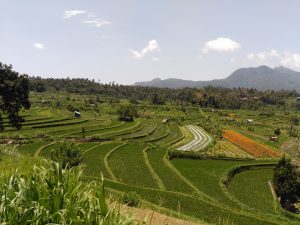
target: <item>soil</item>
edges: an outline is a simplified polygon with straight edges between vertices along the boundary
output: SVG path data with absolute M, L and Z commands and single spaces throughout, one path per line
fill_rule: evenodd
M 147 221 L 146 222 L 145 224 L 150 225 L 206 225 L 208 224 L 200 223 L 195 223 L 190 221 L 186 221 L 181 219 L 176 218 L 161 214 L 152 210 L 148 209 L 135 208 L 124 206 L 122 206 L 122 211 L 130 215 L 139 222 Z

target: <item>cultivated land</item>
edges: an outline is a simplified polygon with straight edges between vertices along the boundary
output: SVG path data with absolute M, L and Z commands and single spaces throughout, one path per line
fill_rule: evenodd
M 51 93 L 40 94 L 32 93 L 31 98 L 34 106 L 28 111 L 21 112 L 26 120 L 22 129 L 18 131 L 8 127 L 1 135 L 1 140 L 19 140 L 19 144 L 15 145 L 20 153 L 35 158 L 43 157 L 50 158 L 52 150 L 59 149 L 64 140 L 73 140 L 83 155 L 83 161 L 84 175 L 87 180 L 98 180 L 104 175 L 107 190 L 117 196 L 134 191 L 140 198 L 143 205 L 161 213 L 202 224 L 271 225 L 300 224 L 300 217 L 292 216 L 279 207 L 277 200 L 273 198 L 268 183 L 272 179 L 274 166 L 283 153 L 279 149 L 283 142 L 288 139 L 288 117 L 284 112 L 278 111 L 271 115 L 261 114 L 257 111 L 229 110 L 212 111 L 186 105 L 185 113 L 170 103 L 165 106 L 153 106 L 145 102 L 139 102 L 137 106 L 140 116 L 132 122 L 119 121 L 117 111 L 120 103 L 111 103 L 104 98 L 102 102 L 95 104 L 88 104 L 86 100 L 95 96 L 88 96 L 63 93 L 59 94 Z M 208 118 L 222 125 L 225 131 L 224 139 L 220 139 L 201 125 Z M 81 118 L 76 118 L 63 106 L 70 104 L 81 108 Z M 278 142 L 270 142 L 269 137 L 278 126 L 283 130 Z M 229 180 L 229 170 L 245 166 L 244 171 L 236 174 Z M 163 118 L 174 118 L 175 114 L 183 120 L 171 120 L 166 123 L 162 123 Z M 171 159 L 167 156 L 169 151 L 175 151 L 177 155 Z M 58 107 L 54 104 L 57 100 L 61 101 L 63 107 Z M 249 118 L 253 119 L 253 123 L 249 124 L 245 121 Z M 142 116 L 146 114 L 151 116 Z

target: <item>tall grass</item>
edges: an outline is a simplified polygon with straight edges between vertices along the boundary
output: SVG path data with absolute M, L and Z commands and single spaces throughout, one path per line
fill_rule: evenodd
M 22 175 L 18 173 L 13 174 L 9 179 L 2 180 L 0 184 L 0 224 L 10 225 L 45 224 L 55 224 L 70 225 L 68 224 L 105 225 L 117 224 L 126 225 L 133 224 L 133 220 L 121 214 L 119 210 L 115 207 L 109 207 L 105 199 L 103 180 L 99 183 L 94 182 L 86 184 L 81 182 L 81 173 L 73 169 L 69 170 L 64 170 L 60 164 L 53 162 L 47 163 L 43 166 L 36 166 L 30 175 Z

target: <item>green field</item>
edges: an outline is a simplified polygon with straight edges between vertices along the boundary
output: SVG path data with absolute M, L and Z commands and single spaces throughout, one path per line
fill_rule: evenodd
M 146 106 L 146 103 L 137 105 L 140 117 L 131 122 L 120 121 L 116 109 L 120 103 L 111 103 L 105 100 L 97 105 L 101 113 L 96 113 L 92 106 L 81 111 L 82 115 L 80 119 L 72 117 L 72 113 L 64 108 L 55 108 L 54 99 L 61 99 L 63 104 L 70 104 L 70 101 L 76 106 L 82 105 L 88 97 L 79 95 L 67 96 L 74 100 L 68 100 L 62 95 L 51 93 L 49 98 L 42 94 L 32 94 L 33 107 L 29 111 L 23 112 L 26 119 L 23 129 L 19 130 L 8 128 L 1 134 L 3 138 L 18 138 L 25 141 L 15 146 L 20 153 L 32 157 L 50 159 L 52 151 L 60 148 L 65 141 L 73 141 L 83 157 L 83 161 L 81 165 L 86 180 L 99 180 L 103 174 L 107 190 L 112 193 L 127 192 L 135 191 L 145 203 L 152 203 L 155 210 L 161 209 L 164 213 L 179 217 L 190 218 L 195 221 L 213 224 L 240 225 L 271 225 L 300 224 L 298 219 L 286 217 L 274 209 L 274 200 L 267 182 L 272 179 L 273 173 L 272 167 L 247 170 L 237 174 L 230 180 L 230 184 L 224 189 L 220 182 L 228 170 L 239 165 L 277 163 L 276 159 L 257 160 L 246 152 L 226 140 L 220 140 L 211 130 L 205 130 L 215 143 L 199 153 L 192 154 L 188 152 L 180 153 L 170 160 L 168 153 L 194 140 L 193 134 L 184 125 L 196 125 L 205 131 L 203 121 L 209 117 L 212 121 L 222 125 L 224 129 L 232 129 L 258 142 L 272 147 L 279 150 L 282 143 L 288 139 L 287 129 L 283 124 L 287 123 L 287 118 L 282 112 L 276 112 L 275 116 L 261 116 L 257 111 L 235 110 L 224 110 L 220 115 L 216 112 L 187 106 L 186 113 L 172 105 L 164 106 Z M 279 142 L 270 142 L 268 138 L 279 125 L 282 131 Z M 39 99 L 47 99 L 52 106 L 42 107 Z M 249 118 L 255 119 L 252 125 L 242 122 Z M 162 122 L 163 118 L 172 118 L 167 124 Z M 233 123 L 230 118 L 229 113 L 235 114 Z M 180 122 L 173 118 L 182 118 Z M 149 117 L 144 117 L 145 111 Z M 253 130 L 247 128 L 253 126 Z

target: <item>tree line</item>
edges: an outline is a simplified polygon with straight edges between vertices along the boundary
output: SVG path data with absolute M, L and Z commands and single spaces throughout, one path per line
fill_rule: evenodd
M 112 97 L 119 99 L 124 98 L 134 101 L 141 100 L 149 100 L 154 104 L 163 104 L 170 101 L 185 105 L 188 104 L 199 105 L 200 107 L 222 109 L 239 109 L 243 108 L 256 110 L 267 105 L 275 105 L 284 108 L 287 104 L 287 98 L 293 97 L 297 97 L 298 93 L 294 90 L 287 90 L 275 91 L 271 90 L 265 91 L 261 91 L 251 88 L 230 88 L 216 87 L 188 88 L 176 89 L 122 85 L 114 83 L 114 82 L 106 84 L 100 83 L 93 80 L 78 78 L 74 79 L 66 78 L 59 79 L 49 78 L 44 79 L 40 77 L 30 77 L 30 91 L 42 92 L 49 91 L 63 91 L 71 93 L 88 94 L 93 94 Z

